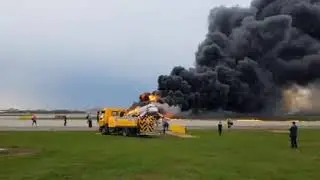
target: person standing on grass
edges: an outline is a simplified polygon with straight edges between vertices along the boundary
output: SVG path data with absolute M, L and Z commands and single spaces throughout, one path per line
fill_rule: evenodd
M 67 116 L 65 115 L 63 116 L 64 120 L 64 126 L 68 125 L 67 124 Z
M 221 137 L 222 131 L 222 126 L 223 128 L 222 123 L 223 122 L 219 121 L 218 126 L 219 137 L 220 135 Z
M 291 143 L 291 148 L 298 148 L 297 142 L 298 128 L 299 127 L 297 127 L 295 122 L 292 122 L 292 125 L 289 130 L 289 134 Z
M 35 125 L 37 128 L 37 118 L 35 114 L 33 114 L 31 118 L 32 120 L 32 127 Z

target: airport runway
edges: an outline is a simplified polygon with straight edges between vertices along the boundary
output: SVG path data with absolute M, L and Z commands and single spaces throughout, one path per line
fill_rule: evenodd
M 97 131 L 98 126 L 96 121 L 93 121 L 93 127 L 89 129 L 85 119 L 81 120 L 68 120 L 68 123 L 66 127 L 63 126 L 63 120 L 37 120 L 38 127 L 31 127 L 32 121 L 30 120 L 26 120 L 4 119 L 0 119 L 0 131 Z M 244 120 L 240 120 L 238 121 L 234 120 L 234 124 L 233 129 L 288 129 L 292 122 L 286 121 L 266 121 Z M 205 129 L 216 128 L 219 121 L 215 120 L 172 120 L 171 123 L 185 125 L 189 129 Z M 297 122 L 297 125 L 302 128 L 315 128 L 320 129 L 320 121 L 303 121 L 301 122 Z M 226 122 L 223 122 L 224 126 L 226 126 Z

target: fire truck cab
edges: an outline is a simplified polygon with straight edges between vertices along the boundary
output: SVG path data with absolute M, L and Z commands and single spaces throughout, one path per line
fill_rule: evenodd
M 121 108 L 104 108 L 99 111 L 99 122 L 98 120 L 99 127 L 99 131 L 103 133 L 107 133 L 105 132 L 108 131 L 110 127 L 113 127 L 115 123 L 114 124 L 114 119 L 123 115 L 125 111 L 125 109 Z

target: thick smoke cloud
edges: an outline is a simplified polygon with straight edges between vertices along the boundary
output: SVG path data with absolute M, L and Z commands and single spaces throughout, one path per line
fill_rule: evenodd
M 212 9 L 209 16 L 208 32 L 205 39 L 199 46 L 195 56 L 195 67 L 188 69 L 179 66 L 174 67 L 170 75 L 161 75 L 158 79 L 158 89 L 165 101 L 170 105 L 180 105 L 184 111 L 189 110 L 225 110 L 243 113 L 264 112 L 274 106 L 281 98 L 281 92 L 283 88 L 296 84 L 304 86 L 309 84 L 320 78 L 320 0 L 254 0 L 249 8 L 231 7 L 233 8 L 219 7 Z

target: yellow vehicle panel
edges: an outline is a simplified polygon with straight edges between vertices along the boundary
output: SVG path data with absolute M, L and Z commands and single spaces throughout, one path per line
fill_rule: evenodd
M 101 113 L 99 119 L 99 126 L 102 127 L 106 125 L 107 123 L 109 127 L 115 127 L 116 125 L 115 119 L 113 118 L 118 117 L 119 117 L 120 113 L 120 112 L 124 112 L 126 110 L 122 108 L 102 108 L 104 109 L 100 110 Z
M 19 117 L 19 120 L 30 120 L 32 118 L 32 114 L 26 114 L 24 115 Z
M 137 119 L 132 117 L 124 117 L 122 118 L 119 117 L 115 118 L 117 128 L 118 127 L 136 127 L 137 125 Z
M 114 117 L 109 117 L 108 126 L 112 128 L 115 127 L 116 127 L 116 122 Z
M 171 124 L 170 126 L 169 124 L 169 131 L 174 132 L 172 133 L 182 134 L 186 134 L 186 127 L 182 125 L 175 124 Z
M 106 124 L 105 121 L 100 119 L 98 123 L 100 127 L 101 127 Z

